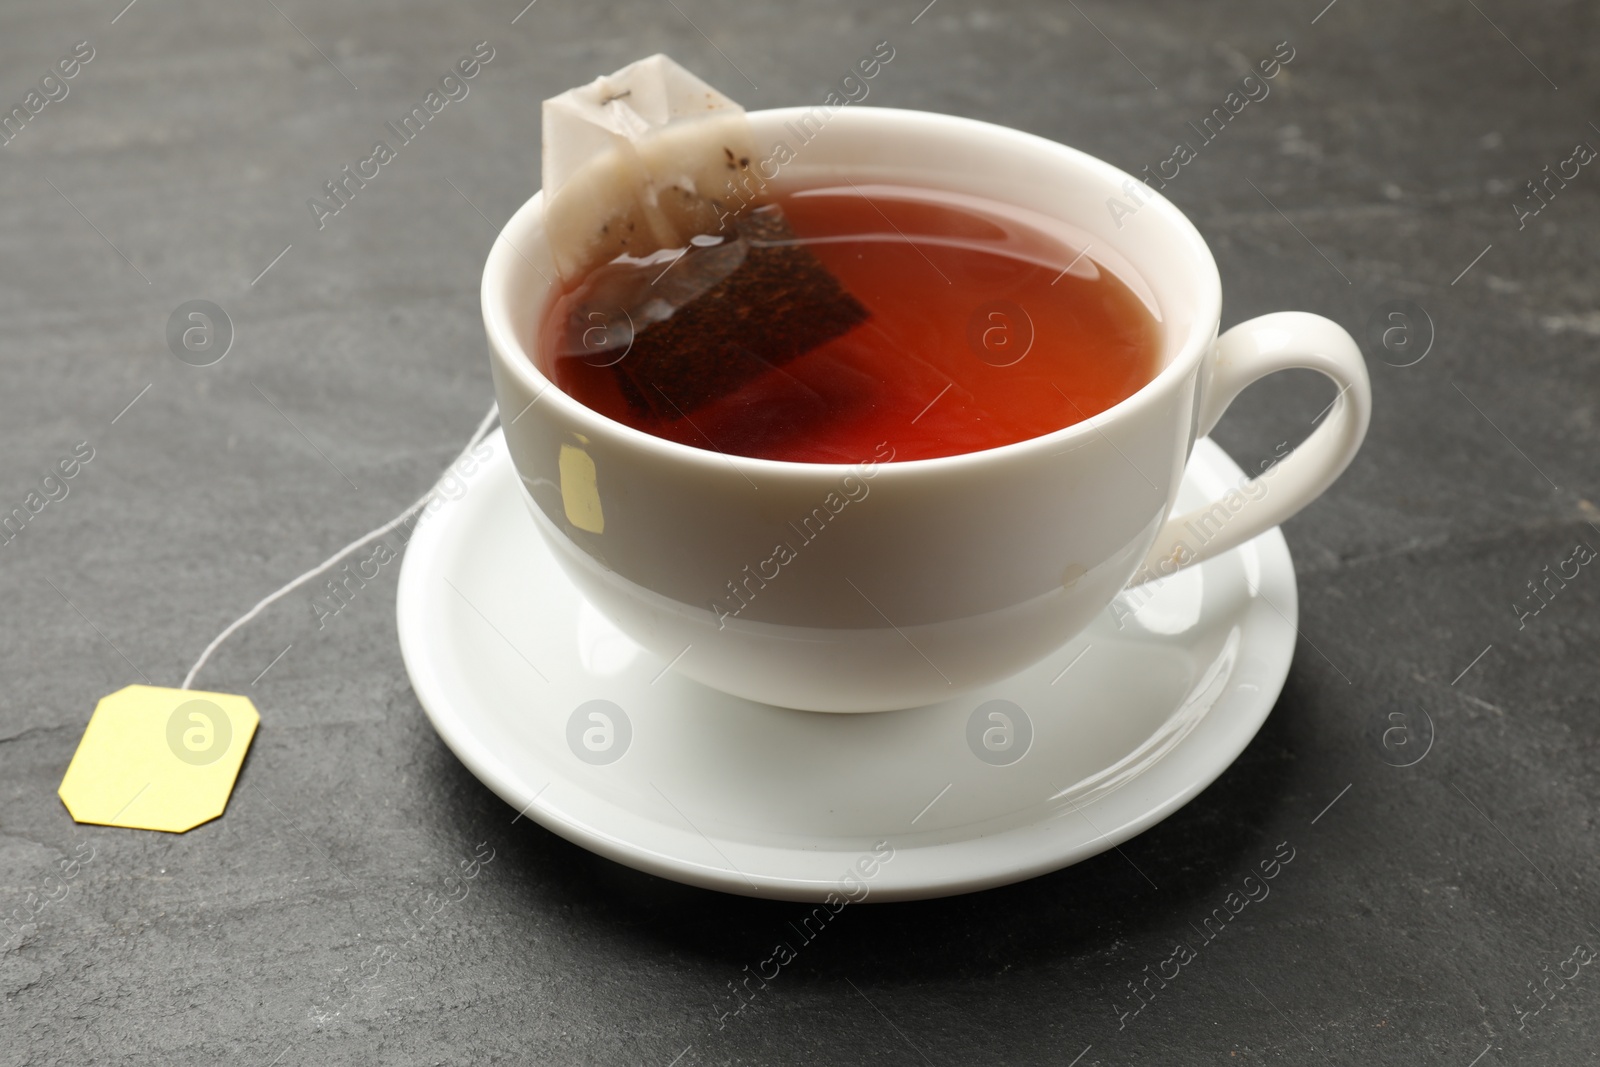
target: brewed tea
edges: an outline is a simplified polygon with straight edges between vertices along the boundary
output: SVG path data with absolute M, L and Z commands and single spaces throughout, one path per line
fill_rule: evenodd
M 609 418 L 669 440 L 730 454 L 804 462 L 855 463 L 874 456 L 887 441 L 897 462 L 990 449 L 1052 432 L 1112 407 L 1151 380 L 1160 368 L 1161 327 L 1153 309 L 1073 231 L 1044 216 L 984 198 L 911 186 L 848 183 L 788 191 L 745 215 L 725 236 L 696 237 L 688 248 L 618 258 L 585 276 L 550 303 L 540 330 L 541 369 L 567 394 Z

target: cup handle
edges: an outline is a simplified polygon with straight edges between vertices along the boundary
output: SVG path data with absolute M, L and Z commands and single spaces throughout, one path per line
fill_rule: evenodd
M 1300 312 L 1284 312 L 1265 315 L 1234 326 L 1219 338 L 1211 355 L 1209 377 L 1202 385 L 1196 436 L 1208 434 L 1235 398 L 1249 385 L 1271 373 L 1295 368 L 1321 371 L 1340 389 L 1323 422 L 1306 440 L 1276 464 L 1211 503 L 1178 516 L 1169 517 L 1130 585 L 1161 577 L 1236 547 L 1291 517 L 1326 490 L 1350 463 L 1362 443 L 1370 420 L 1371 401 L 1369 377 L 1360 350 L 1348 332 L 1323 316 Z

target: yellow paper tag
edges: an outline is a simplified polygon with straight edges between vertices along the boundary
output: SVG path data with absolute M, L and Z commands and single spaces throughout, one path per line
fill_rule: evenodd
M 76 822 L 180 833 L 222 815 L 260 718 L 248 697 L 134 684 L 100 699 L 57 792 Z

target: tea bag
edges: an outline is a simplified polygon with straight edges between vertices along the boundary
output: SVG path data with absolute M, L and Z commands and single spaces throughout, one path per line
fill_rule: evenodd
M 631 408 L 669 419 L 687 414 L 853 328 L 868 317 L 868 311 L 799 243 L 756 169 L 755 141 L 742 107 L 661 54 L 543 102 L 543 176 L 546 234 L 563 283 L 584 285 L 587 293 L 568 330 L 573 354 L 611 370 Z M 610 339 L 596 352 L 594 322 L 614 323 L 620 315 L 627 328 L 602 330 Z

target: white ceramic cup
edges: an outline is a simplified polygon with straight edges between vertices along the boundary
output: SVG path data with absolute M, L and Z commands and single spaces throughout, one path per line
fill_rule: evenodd
M 481 294 L 501 421 L 538 532 L 580 591 L 623 631 L 683 675 L 738 696 L 790 708 L 852 713 L 921 706 L 1003 678 L 1039 660 L 1077 634 L 1131 581 L 1157 577 L 1236 546 L 1285 520 L 1323 492 L 1352 460 L 1369 423 L 1371 389 L 1359 348 L 1344 329 L 1314 314 L 1284 312 L 1252 319 L 1217 337 L 1222 292 L 1214 259 L 1194 226 L 1165 198 L 1120 170 L 1071 148 L 1008 128 L 930 113 L 851 107 L 840 110 L 784 109 L 750 113 L 758 147 L 786 145 L 794 155 L 773 181 L 803 186 L 840 179 L 899 182 L 983 195 L 1062 219 L 1138 275 L 1164 326 L 1161 371 L 1132 396 L 1086 421 L 1005 447 L 941 458 L 848 465 L 794 463 L 726 455 L 665 440 L 605 418 L 557 389 L 532 359 L 555 273 L 542 230 L 542 199 L 536 194 L 510 220 L 488 256 Z M 1240 391 L 1266 374 L 1292 368 L 1320 370 L 1338 386 L 1338 396 L 1311 436 L 1273 467 L 1206 508 L 1169 517 L 1193 441 L 1210 430 Z

